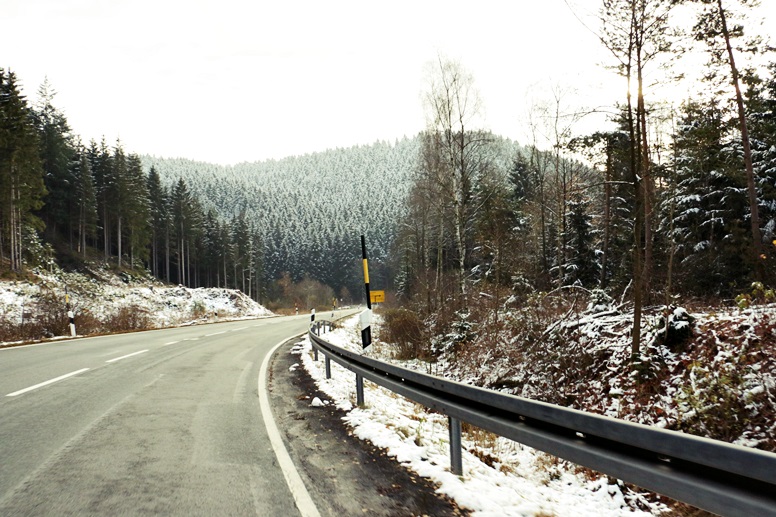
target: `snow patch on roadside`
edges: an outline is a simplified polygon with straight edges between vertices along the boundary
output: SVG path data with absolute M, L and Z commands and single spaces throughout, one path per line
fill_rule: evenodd
M 605 477 L 592 481 L 563 467 L 552 457 L 512 441 L 491 435 L 474 439 L 465 433 L 463 437 L 463 477 L 450 473 L 449 444 L 447 417 L 428 412 L 425 408 L 368 381 L 364 383 L 365 408 L 356 407 L 355 379 L 352 373 L 331 361 L 332 379 L 326 379 L 323 357 L 317 362 L 313 360 L 312 348 L 308 338 L 304 338 L 293 350 L 321 390 L 329 396 L 337 406 L 348 413 L 343 419 L 351 428 L 354 435 L 384 449 L 400 463 L 438 484 L 438 492 L 453 498 L 460 506 L 470 509 L 478 516 L 522 516 L 539 514 L 587 516 L 591 517 L 649 515 L 662 513 L 662 506 L 630 492 L 624 492 L 620 485 L 610 485 Z M 356 352 L 361 352 L 358 318 L 349 318 L 340 328 L 325 334 L 324 338 L 329 342 Z M 379 346 L 369 350 L 370 357 L 387 360 Z M 651 508 L 651 513 L 636 508 Z

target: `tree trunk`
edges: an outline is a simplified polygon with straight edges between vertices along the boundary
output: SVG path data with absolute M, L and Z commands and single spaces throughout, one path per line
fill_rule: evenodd
M 611 142 L 606 142 L 606 159 L 604 183 L 604 203 L 603 226 L 602 257 L 601 261 L 600 284 L 601 288 L 605 289 L 608 283 L 607 280 L 608 256 L 611 226 L 611 206 L 612 188 L 611 183 L 613 167 L 613 156 L 614 150 Z
M 722 0 L 718 0 L 718 7 L 722 31 L 725 41 L 731 69 L 732 80 L 735 90 L 744 156 L 744 161 L 747 180 L 748 199 L 751 217 L 751 228 L 753 244 L 753 253 L 754 267 L 756 280 L 762 282 L 764 278 L 762 239 L 760 228 L 758 202 L 753 167 L 752 153 L 739 77 L 739 73 L 735 63 L 725 12 L 722 4 Z
M 637 150 L 639 143 L 636 137 L 636 130 L 633 113 L 632 100 L 630 91 L 631 75 L 631 67 L 628 63 L 627 74 L 628 87 L 627 100 L 628 127 L 630 140 L 630 159 L 631 177 L 634 188 L 635 201 L 634 212 L 633 278 L 634 300 L 634 317 L 632 331 L 631 354 L 634 359 L 640 352 L 640 339 L 642 308 L 642 293 L 643 289 L 642 268 L 642 233 L 643 217 L 642 206 L 643 200 L 642 183 L 639 169 L 640 161 L 637 157 Z
M 640 138 L 641 180 L 641 189 L 643 197 L 644 251 L 643 278 L 643 293 L 648 304 L 651 297 L 652 253 L 653 249 L 652 218 L 652 205 L 651 201 L 652 185 L 649 148 L 648 143 L 646 111 L 643 93 L 643 65 L 641 61 L 641 50 L 639 47 L 637 54 L 638 95 L 637 104 L 637 110 Z
M 169 224 L 167 224 L 165 235 L 165 272 L 166 282 L 170 284 L 170 241 L 169 228 Z
M 122 216 L 119 215 L 117 219 L 117 223 L 118 255 L 118 267 L 121 268 L 122 266 Z

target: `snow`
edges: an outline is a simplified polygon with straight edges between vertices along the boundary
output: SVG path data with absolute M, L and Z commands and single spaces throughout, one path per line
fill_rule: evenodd
M 171 286 L 145 278 L 120 277 L 107 271 L 96 269 L 87 274 L 58 272 L 51 274 L 38 272 L 35 283 L 28 281 L 0 281 L 0 324 L 5 323 L 17 325 L 24 319 L 39 317 L 43 303 L 47 300 L 56 308 L 65 306 L 66 287 L 69 301 L 76 315 L 76 326 L 78 329 L 79 318 L 87 314 L 101 321 L 105 321 L 123 309 L 143 314 L 152 328 L 188 325 L 200 322 L 268 317 L 274 314 L 238 290 L 219 288 L 190 288 L 182 286 Z
M 346 415 L 343 419 L 351 429 L 353 435 L 384 449 L 397 461 L 438 485 L 437 491 L 454 499 L 459 506 L 469 509 L 477 516 L 529 516 L 538 514 L 588 516 L 650 515 L 661 513 L 662 506 L 624 489 L 620 484 L 610 484 L 605 476 L 592 481 L 563 462 L 541 452 L 484 431 L 465 433 L 462 438 L 463 450 L 463 477 L 450 473 L 449 443 L 447 418 L 440 414 L 428 412 L 425 408 L 368 381 L 364 383 L 365 407 L 356 407 L 355 379 L 353 373 L 331 361 L 332 379 L 326 379 L 323 357 L 314 362 L 310 341 L 306 336 L 293 350 L 318 386 Z M 322 336 L 328 342 L 361 353 L 358 318 L 347 319 L 340 327 Z M 369 356 L 388 361 L 388 351 L 378 342 L 366 351 Z M 404 367 L 421 366 L 416 362 L 401 363 Z M 650 513 L 637 508 L 650 508 Z

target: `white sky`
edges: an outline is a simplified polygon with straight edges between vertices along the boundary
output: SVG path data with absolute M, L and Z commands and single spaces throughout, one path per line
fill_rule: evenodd
M 128 152 L 187 158 L 225 164 L 267 159 L 412 136 L 425 127 L 421 96 L 424 86 L 424 65 L 440 54 L 459 61 L 471 72 L 484 102 L 488 129 L 526 143 L 525 116 L 533 99 L 547 96 L 549 84 L 576 91 L 573 102 L 593 106 L 604 102 L 621 90 L 620 81 L 599 65 L 610 60 L 598 41 L 574 17 L 563 0 L 431 0 L 427 1 L 261 0 L 2 0 L 3 24 L 0 33 L 0 67 L 15 71 L 31 101 L 46 75 L 58 93 L 55 104 L 64 111 L 75 133 L 86 141 L 104 136 L 111 145 L 119 137 Z M 573 0 L 594 10 L 599 0 Z

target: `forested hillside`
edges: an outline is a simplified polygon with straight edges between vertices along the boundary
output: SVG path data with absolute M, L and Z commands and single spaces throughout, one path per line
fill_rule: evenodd
M 295 282 L 307 276 L 330 286 L 341 296 L 343 287 L 359 296 L 360 234 L 366 234 L 376 264 L 383 262 L 396 231 L 396 223 L 405 210 L 404 205 L 416 159 L 417 140 L 405 139 L 392 144 L 383 143 L 288 158 L 283 160 L 241 164 L 229 167 L 194 162 L 182 159 L 143 158 L 146 168 L 155 167 L 165 183 L 172 183 L 182 178 L 202 201 L 206 210 L 214 210 L 226 223 L 243 217 L 261 236 L 264 276 L 271 280 L 279 278 L 286 271 Z M 376 279 L 386 276 L 375 268 Z
M 307 276 L 331 287 L 342 297 L 343 289 L 360 297 L 361 267 L 360 234 L 366 235 L 371 262 L 370 279 L 376 287 L 391 287 L 392 277 L 389 266 L 389 256 L 400 221 L 406 214 L 407 197 L 418 168 L 419 138 L 405 138 L 394 143 L 378 142 L 371 145 L 341 149 L 272 161 L 245 163 L 227 167 L 178 159 L 142 158 L 146 169 L 153 167 L 168 185 L 183 179 L 207 210 L 214 209 L 222 220 L 231 221 L 244 218 L 263 238 L 263 268 L 266 279 L 278 279 L 287 271 L 295 282 Z M 494 139 L 493 164 L 504 169 L 518 150 L 517 144 L 503 139 Z

